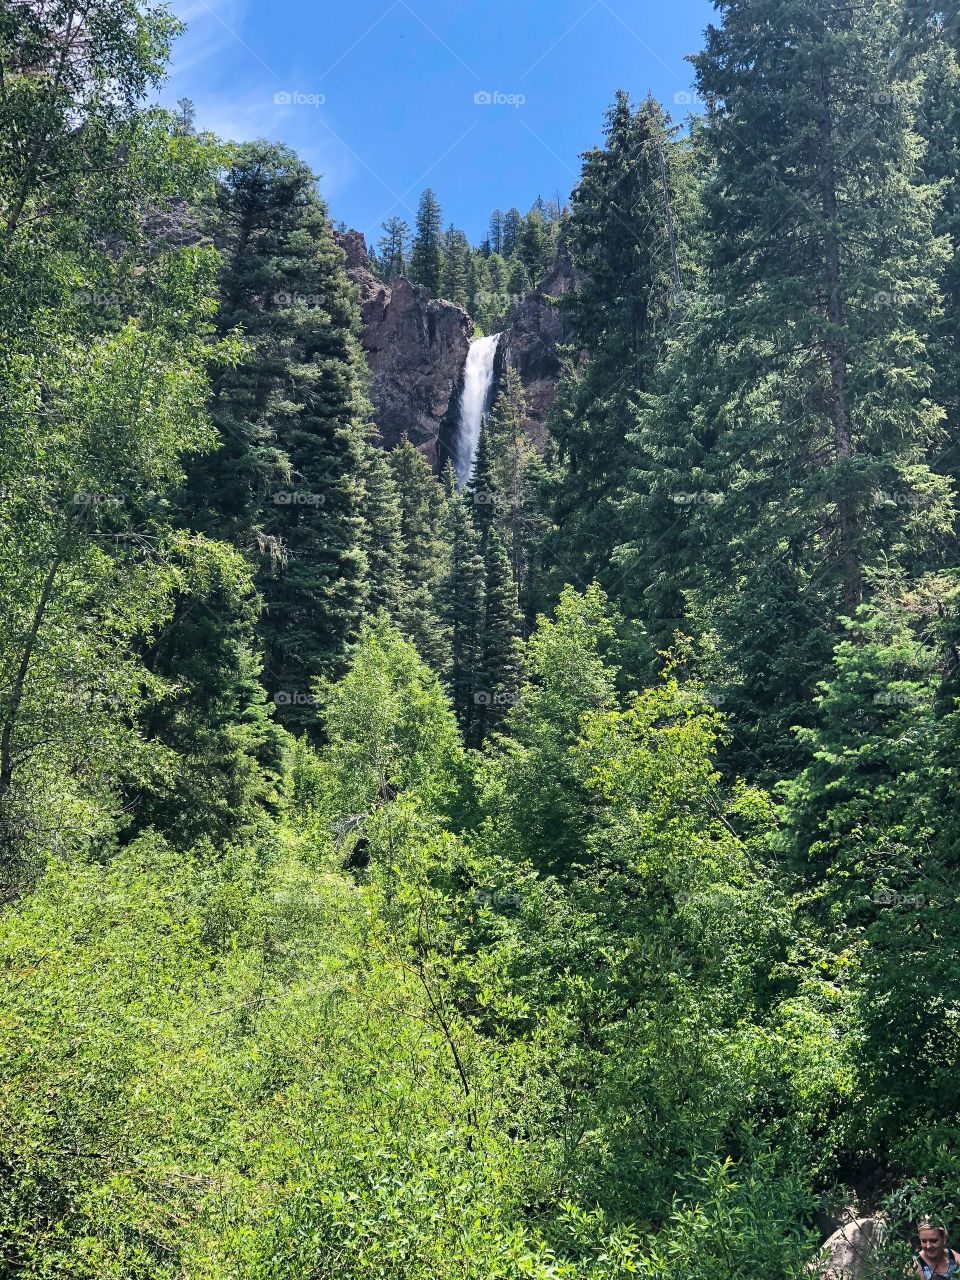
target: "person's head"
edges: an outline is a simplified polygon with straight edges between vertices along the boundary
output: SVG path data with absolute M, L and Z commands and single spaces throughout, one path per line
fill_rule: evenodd
M 927 1219 L 918 1223 L 918 1232 L 921 1250 L 932 1259 L 939 1259 L 945 1251 L 947 1239 L 947 1232 L 943 1227 Z

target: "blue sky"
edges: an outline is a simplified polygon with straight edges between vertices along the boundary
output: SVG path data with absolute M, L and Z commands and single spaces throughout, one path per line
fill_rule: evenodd
M 160 96 L 167 105 L 186 95 L 195 101 L 199 126 L 237 140 L 265 137 L 289 143 L 316 169 L 333 217 L 363 231 L 375 243 L 383 218 L 396 213 L 412 222 L 420 190 L 430 184 L 440 197 L 445 221 L 463 227 L 476 243 L 494 206 L 528 208 L 537 195 L 566 198 L 577 177 L 579 153 L 601 140 L 604 109 L 621 86 L 638 99 L 651 90 L 681 119 L 690 109 L 683 100 L 691 88 L 691 69 L 684 56 L 697 50 L 713 10 L 708 0 L 642 0 L 343 0 L 319 4 L 304 0 L 175 0 L 171 7 L 189 26 L 175 48 L 171 74 Z

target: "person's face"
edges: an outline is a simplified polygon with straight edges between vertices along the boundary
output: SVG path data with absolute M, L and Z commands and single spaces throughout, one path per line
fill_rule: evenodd
M 939 1259 L 943 1252 L 943 1237 L 939 1231 L 932 1229 L 924 1229 L 919 1232 L 920 1248 L 930 1259 Z

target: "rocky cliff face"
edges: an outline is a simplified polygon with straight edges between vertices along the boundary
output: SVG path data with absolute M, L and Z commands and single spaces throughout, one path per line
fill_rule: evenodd
M 372 275 L 362 235 L 357 232 L 344 232 L 336 237 L 347 255 L 348 271 L 358 290 L 363 327 L 362 340 L 371 374 L 370 391 L 376 418 L 386 448 L 393 448 L 405 435 L 436 464 L 439 430 L 457 392 L 474 325 L 464 309 L 447 301 L 431 299 L 424 289 L 401 278 L 388 287 Z
M 547 299 L 561 296 L 577 284 L 578 276 L 569 258 L 561 258 L 550 273 L 534 291 L 524 297 L 514 309 L 498 353 L 500 377 L 505 364 L 517 368 L 526 391 L 528 403 L 527 429 L 537 442 L 542 442 L 545 435 L 544 425 L 555 396 L 560 364 L 557 347 L 570 342 L 572 338 L 566 316 Z
M 454 303 L 430 298 L 426 291 L 402 278 L 387 287 L 372 274 L 363 235 L 356 230 L 334 233 L 347 258 L 348 272 L 358 289 L 363 327 L 362 340 L 371 373 L 371 394 L 377 423 L 387 449 L 396 446 L 405 435 L 439 468 L 449 452 L 457 424 L 462 375 L 473 327 L 469 314 Z M 560 367 L 556 346 L 571 340 L 565 317 L 547 299 L 561 295 L 576 284 L 577 276 L 569 260 L 561 259 L 542 283 L 515 306 L 497 352 L 497 383 L 507 363 L 518 370 L 530 403 L 526 427 L 539 443 L 545 438 L 544 423 L 553 401 Z

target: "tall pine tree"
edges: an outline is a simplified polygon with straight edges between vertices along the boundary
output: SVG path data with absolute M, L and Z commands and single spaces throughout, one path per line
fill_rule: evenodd
M 918 179 L 917 85 L 903 73 L 899 6 L 886 0 L 845 7 L 818 0 L 724 2 L 722 27 L 708 28 L 706 49 L 694 59 L 707 119 L 697 135 L 706 172 L 704 234 L 710 248 L 703 296 L 682 323 L 651 410 L 642 414 L 640 435 L 664 482 L 682 502 L 675 516 L 680 532 L 662 537 L 649 504 L 635 509 L 637 562 L 647 583 L 654 544 L 662 576 L 682 585 L 692 629 L 709 635 L 744 756 L 789 764 L 796 740 L 789 728 L 807 718 L 810 698 L 837 636 L 840 616 L 854 614 L 880 566 L 935 564 L 952 522 L 948 484 L 930 466 L 943 447 L 942 411 L 932 400 L 926 329 L 939 304 L 937 281 L 946 255 L 932 228 L 938 193 Z M 657 498 L 651 467 L 639 488 Z M 659 635 L 669 608 L 648 620 Z
M 478 746 L 487 734 L 501 724 L 510 708 L 517 700 L 522 669 L 521 620 L 516 583 L 504 543 L 496 527 L 488 532 L 483 556 L 484 574 L 484 608 L 474 699 L 474 712 L 470 727 L 470 742 Z
M 468 303 L 468 281 L 471 253 L 469 243 L 464 232 L 452 226 L 446 232 L 444 239 L 443 274 L 442 294 L 444 298 L 466 308 Z
M 495 495 L 497 527 L 503 540 L 517 587 L 524 618 L 529 627 L 544 603 L 533 580 L 538 549 L 545 532 L 545 520 L 540 508 L 540 497 L 544 481 L 544 461 L 524 426 L 527 411 L 526 394 L 519 373 L 511 364 L 505 370 L 503 386 L 483 427 L 484 445 L 490 452 L 489 477 L 484 481 Z
M 368 581 L 367 612 L 384 610 L 395 623 L 400 621 L 405 601 L 403 523 L 403 512 L 394 477 L 387 456 L 377 440 L 370 440 L 364 452 L 363 474 L 364 488 L 363 514 L 364 518 L 364 549 L 366 556 Z
M 449 662 L 449 636 L 440 619 L 437 599 L 449 552 L 444 534 L 445 500 L 444 490 L 423 455 L 407 440 L 387 455 L 401 514 L 401 547 L 400 574 L 403 586 L 399 619 L 401 630 L 414 644 L 423 658 L 434 671 L 442 672 Z
M 410 259 L 409 273 L 411 281 L 425 287 L 432 297 L 440 297 L 442 290 L 444 261 L 441 222 L 441 208 L 433 190 L 429 188 L 423 192 L 419 203 Z
M 636 459 L 634 440 L 638 404 L 650 385 L 666 330 L 674 289 L 674 242 L 670 232 L 684 182 L 680 145 L 671 139 L 663 110 L 650 98 L 635 111 L 622 91 L 607 114 L 605 145 L 585 154 L 581 179 L 572 196 L 568 235 L 571 256 L 583 275 L 579 285 L 563 298 L 577 348 L 587 351 L 588 361 L 571 360 L 563 377 L 549 426 L 556 445 L 557 464 L 549 494 L 554 531 L 549 550 L 559 581 L 584 587 L 595 577 L 612 589 L 621 585 L 622 571 L 613 561 L 617 548 L 630 532 L 622 516 L 625 478 Z
M 342 252 L 334 243 L 313 172 L 286 147 L 259 142 L 237 146 L 218 190 L 216 237 L 223 256 L 219 324 L 224 332 L 241 327 L 246 345 L 238 366 L 219 379 L 211 411 L 223 448 L 192 468 L 183 500 L 196 526 L 225 536 L 259 564 L 257 581 L 266 605 L 260 622 L 269 692 L 279 694 L 280 715 L 292 724 L 312 718 L 308 694 L 315 677 L 333 673 L 357 627 L 364 598 L 365 560 L 362 548 L 362 463 L 369 411 L 363 390 L 364 366 L 358 339 L 359 319 Z
M 519 209 L 512 207 L 503 217 L 501 232 L 501 242 L 499 252 L 507 259 L 517 252 L 523 219 Z
M 444 528 L 444 534 L 448 552 L 446 571 L 439 587 L 438 600 L 440 619 L 450 638 L 449 662 L 443 674 L 459 723 L 467 741 L 473 741 L 480 708 L 489 694 L 479 683 L 481 668 L 485 611 L 485 588 L 484 565 L 479 536 L 474 526 L 468 505 L 462 493 L 453 492 L 448 497 Z
M 398 277 L 406 274 L 410 233 L 409 225 L 400 216 L 392 216 L 382 224 L 383 234 L 378 243 L 379 254 L 378 261 L 382 278 L 389 283 Z

